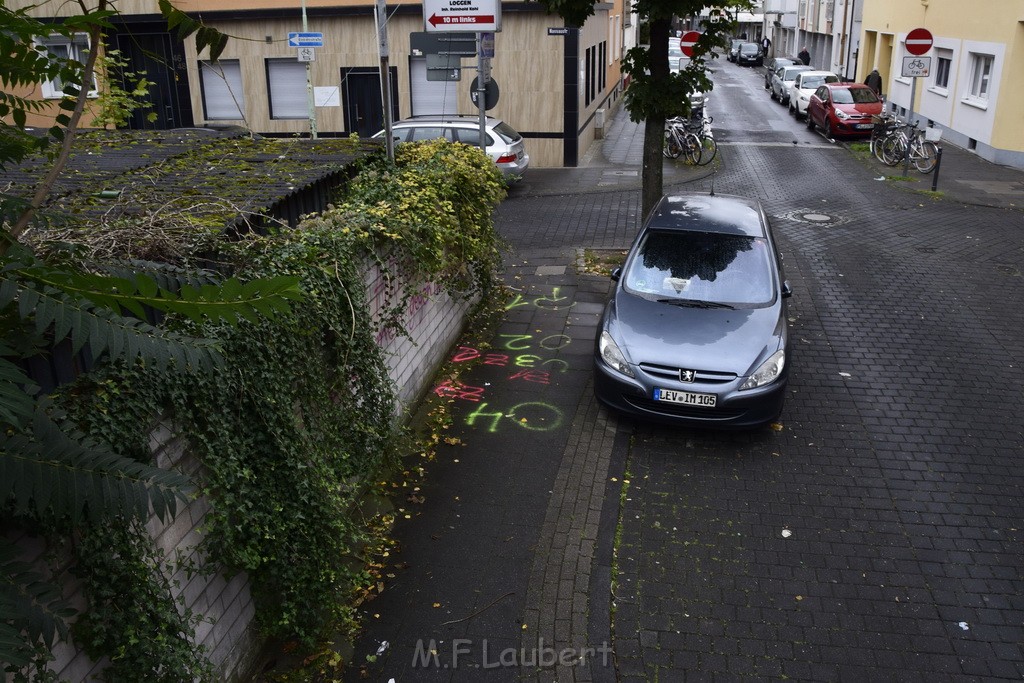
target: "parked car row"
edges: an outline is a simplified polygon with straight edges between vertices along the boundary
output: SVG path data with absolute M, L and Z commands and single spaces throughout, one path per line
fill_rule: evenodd
M 842 83 L 840 78 L 832 72 L 817 70 L 785 58 L 775 58 L 771 63 L 765 75 L 767 89 L 771 98 L 788 107 L 789 112 L 797 119 L 806 118 L 808 128 L 820 127 L 828 137 L 841 136 L 865 136 L 870 134 L 873 127 L 872 117 L 882 114 L 883 103 L 869 87 L 856 83 Z

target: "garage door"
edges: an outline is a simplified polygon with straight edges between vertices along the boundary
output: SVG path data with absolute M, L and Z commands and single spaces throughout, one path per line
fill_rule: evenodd
M 410 59 L 411 95 L 412 115 L 458 114 L 458 97 L 463 96 L 468 100 L 468 89 L 470 80 L 462 81 L 426 81 L 426 59 Z M 463 76 L 467 75 L 464 69 Z

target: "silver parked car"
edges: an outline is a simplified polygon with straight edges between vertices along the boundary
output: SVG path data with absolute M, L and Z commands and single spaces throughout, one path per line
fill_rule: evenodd
M 798 73 L 812 70 L 812 67 L 801 65 L 793 64 L 791 65 L 780 66 L 772 76 L 770 87 L 770 96 L 784 105 L 788 105 L 790 96 L 790 88 Z
M 392 124 L 393 136 L 395 143 L 422 141 L 440 138 L 473 146 L 480 147 L 480 132 L 479 117 L 474 115 L 426 115 L 412 117 Z M 488 116 L 485 120 L 485 151 L 504 175 L 511 177 L 521 176 L 528 169 L 530 159 L 522 136 L 506 122 Z M 384 133 L 382 129 L 372 138 L 383 138 Z
M 602 403 L 622 413 L 654 421 L 714 427 L 755 427 L 775 421 L 782 410 L 789 368 L 786 298 L 791 295 L 767 216 L 757 200 L 719 195 L 690 194 L 664 197 L 651 213 L 628 253 L 623 267 L 612 273 L 617 284 L 600 321 L 594 352 L 595 395 Z

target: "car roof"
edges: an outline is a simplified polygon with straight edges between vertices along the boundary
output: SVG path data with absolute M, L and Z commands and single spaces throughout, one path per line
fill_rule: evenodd
M 392 126 L 405 126 L 425 123 L 428 124 L 464 124 L 466 123 L 479 125 L 479 116 L 475 115 L 419 115 L 393 122 Z M 490 117 L 486 117 L 485 121 L 485 125 L 492 127 L 500 123 L 500 119 Z
M 812 70 L 808 71 L 801 72 L 801 75 L 805 77 L 808 76 L 836 76 L 834 72 L 822 70 Z
M 647 229 L 697 231 L 765 238 L 767 230 L 760 204 L 757 200 L 731 195 L 682 194 L 664 196 L 655 207 L 645 225 Z
M 828 83 L 822 84 L 831 89 L 835 88 L 850 89 L 867 89 L 870 87 L 862 83 L 847 82 L 845 83 L 840 82 L 836 83 Z

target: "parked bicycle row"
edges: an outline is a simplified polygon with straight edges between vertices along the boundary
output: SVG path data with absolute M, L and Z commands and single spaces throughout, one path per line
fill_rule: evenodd
M 717 145 L 711 130 L 712 117 L 690 118 L 676 117 L 666 121 L 665 139 L 663 149 L 664 156 L 673 159 L 684 158 L 687 162 L 698 165 L 705 165 L 710 163 L 715 157 L 717 153 Z

